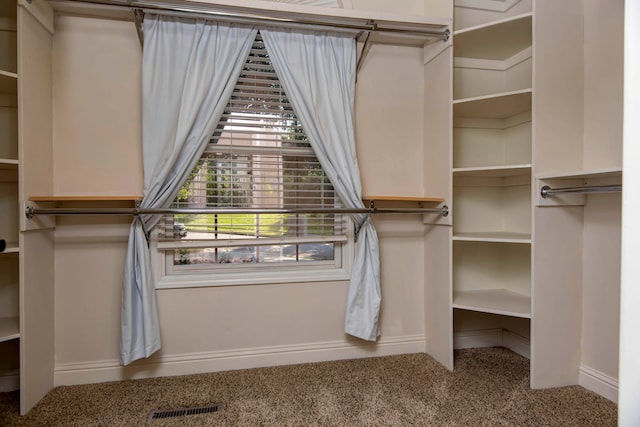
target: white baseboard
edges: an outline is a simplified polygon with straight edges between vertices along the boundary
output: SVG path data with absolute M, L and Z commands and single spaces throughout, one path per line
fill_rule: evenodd
M 578 381 L 579 385 L 600 395 L 616 403 L 618 399 L 618 380 L 612 377 L 585 365 L 581 365 L 579 369 L 579 379 Z
M 360 358 L 385 356 L 403 354 L 420 353 L 425 351 L 425 340 L 423 335 L 413 335 L 379 339 L 376 343 L 353 340 L 313 343 L 298 345 L 264 347 L 213 352 L 172 355 L 157 355 L 145 360 L 138 361 L 126 367 L 121 366 L 118 360 L 111 360 L 83 363 L 56 364 L 54 375 L 54 386 L 85 384 L 132 379 L 184 375 L 242 369 Z
M 501 346 L 509 349 L 527 358 L 530 358 L 530 340 L 506 329 L 496 328 L 494 329 L 488 329 L 471 331 L 457 332 L 454 335 L 454 349 L 494 347 Z
M 20 388 L 20 377 L 18 372 L 14 373 L 13 372 L 6 375 L 0 376 L 0 392 L 9 392 L 17 390 Z

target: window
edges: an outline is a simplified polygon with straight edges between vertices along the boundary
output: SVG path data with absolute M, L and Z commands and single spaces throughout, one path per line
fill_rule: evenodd
M 174 202 L 175 208 L 228 208 L 233 213 L 166 215 L 159 229 L 156 242 L 163 265 L 159 287 L 176 285 L 176 281 L 193 280 L 199 286 L 201 282 L 236 283 L 287 281 L 285 275 L 292 281 L 325 278 L 331 280 L 348 278 L 346 216 L 332 213 L 257 213 L 251 211 L 281 209 L 322 209 L 339 207 L 339 202 L 308 141 L 304 131 L 282 88 L 258 32 L 258 34 L 230 100 L 211 140 Z

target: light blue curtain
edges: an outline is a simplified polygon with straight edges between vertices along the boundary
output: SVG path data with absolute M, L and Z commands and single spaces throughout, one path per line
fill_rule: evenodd
M 146 14 L 144 21 L 144 43 L 142 67 L 142 139 L 144 178 L 144 195 L 141 208 L 166 208 L 171 204 L 187 176 L 191 172 L 215 130 L 237 80 L 256 34 L 255 29 L 209 21 Z M 151 271 L 150 254 L 147 237 L 162 215 L 145 215 L 136 217 L 131 226 L 124 274 L 121 316 L 121 363 L 125 365 L 144 357 L 148 357 L 161 347 L 155 290 Z
M 350 208 L 363 208 L 360 174 L 356 159 L 354 121 L 354 103 L 356 68 L 356 43 L 353 35 L 297 30 L 260 29 L 262 36 L 273 65 L 322 166 L 344 206 Z M 359 228 L 346 307 L 345 332 L 361 339 L 375 341 L 378 335 L 378 321 L 381 297 L 380 292 L 379 251 L 377 234 L 368 216 L 354 215 L 353 219 Z

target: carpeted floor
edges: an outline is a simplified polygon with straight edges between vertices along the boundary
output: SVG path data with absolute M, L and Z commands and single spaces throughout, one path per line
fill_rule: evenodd
M 0 425 L 51 426 L 268 426 L 458 426 L 616 426 L 617 405 L 579 386 L 533 391 L 529 387 L 529 360 L 501 347 L 455 351 L 455 372 L 449 372 L 427 355 L 417 354 L 193 375 L 54 388 L 32 411 L 22 418 L 18 414 L 17 393 L 0 394 Z M 150 421 L 147 415 L 154 410 L 207 405 L 219 402 L 225 406 L 219 412 Z

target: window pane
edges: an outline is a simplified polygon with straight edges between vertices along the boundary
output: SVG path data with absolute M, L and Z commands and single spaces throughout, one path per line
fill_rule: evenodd
M 176 198 L 174 206 L 180 208 L 289 209 L 301 208 L 314 209 L 332 208 L 338 206 L 334 191 L 313 151 L 302 126 L 280 84 L 261 39 L 258 34 L 230 100 L 210 142 Z M 182 249 L 174 251 L 174 265 L 246 263 L 273 263 L 335 260 L 334 243 L 303 243 L 268 246 L 255 244 L 246 239 L 277 238 L 305 238 L 317 236 L 334 236 L 344 234 L 341 215 L 321 213 L 304 214 L 274 213 L 265 214 L 245 213 L 200 215 L 170 215 L 165 218 L 163 238 L 188 241 L 225 240 L 233 241 L 233 248 Z
M 334 261 L 334 245 L 330 243 L 307 243 L 305 244 L 270 245 L 262 246 L 245 246 L 218 248 L 190 249 L 181 249 L 174 251 L 174 266 L 211 264 L 264 263 L 275 263 L 305 261 Z

